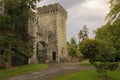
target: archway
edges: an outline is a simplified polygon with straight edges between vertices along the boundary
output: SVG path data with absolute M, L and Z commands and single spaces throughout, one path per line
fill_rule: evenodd
M 37 50 L 36 54 L 37 52 L 37 57 L 38 63 L 45 63 L 46 59 L 47 50 L 46 47 L 46 43 L 43 41 L 39 41 L 37 44 L 37 48 L 36 52 Z

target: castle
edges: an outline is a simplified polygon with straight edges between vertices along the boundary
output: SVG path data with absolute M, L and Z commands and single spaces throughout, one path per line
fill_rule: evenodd
M 67 56 L 68 56 L 67 50 L 66 37 L 66 25 L 67 15 L 67 11 L 58 3 L 50 5 L 37 8 L 37 13 L 33 13 L 30 15 L 32 15 L 30 19 L 29 18 L 29 23 L 28 32 L 33 39 L 33 50 L 34 54 L 33 54 L 32 58 L 29 59 L 29 63 L 35 63 L 52 62 L 58 62 L 65 61 Z
M 29 14 L 31 15 L 28 22 L 28 32 L 29 34 L 32 38 L 33 51 L 31 52 L 33 52 L 33 56 L 30 58 L 29 59 L 29 64 L 32 63 L 36 63 L 53 62 L 60 62 L 65 61 L 68 55 L 67 51 L 66 36 L 66 24 L 67 16 L 67 12 L 59 3 L 55 3 L 57 4 L 54 4 L 37 8 L 37 13 L 33 13 Z M 0 14 L 4 15 L 4 4 L 2 0 L 0 0 Z

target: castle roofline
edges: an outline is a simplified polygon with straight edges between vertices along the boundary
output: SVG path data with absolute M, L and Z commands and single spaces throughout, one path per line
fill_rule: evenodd
M 37 10 L 38 14 L 44 14 L 51 13 L 58 12 L 62 14 L 67 17 L 67 12 L 63 7 L 63 5 L 62 7 L 60 3 L 54 3 L 56 4 L 52 4 L 45 6 L 47 5 L 40 7 L 38 7 Z

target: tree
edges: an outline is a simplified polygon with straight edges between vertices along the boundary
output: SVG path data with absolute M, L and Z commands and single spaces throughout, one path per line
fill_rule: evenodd
M 100 28 L 97 29 L 96 35 L 95 37 L 101 41 L 103 42 L 100 42 L 99 53 L 96 57 L 99 62 L 99 65 L 98 63 L 94 63 L 94 65 L 99 73 L 104 73 L 105 80 L 107 80 L 107 73 L 108 71 L 112 71 L 116 69 L 117 68 L 119 64 L 118 62 L 113 62 L 116 60 L 116 56 L 120 61 L 120 49 L 117 47 L 120 47 L 120 36 L 119 38 L 120 32 L 120 1 L 118 0 L 110 0 L 110 11 L 106 17 L 107 20 L 108 18 L 108 20 L 107 24 L 106 24 Z
M 76 45 L 76 42 L 75 37 L 72 37 L 70 41 L 71 44 Z
M 72 37 L 70 41 L 71 42 L 67 42 L 67 46 L 69 55 L 73 57 L 77 57 L 81 56 L 81 54 L 79 50 L 78 49 L 77 43 L 75 39 L 75 37 Z
M 67 43 L 68 47 L 68 52 L 70 56 L 75 57 L 76 55 L 77 46 L 76 41 L 74 37 L 72 37 L 70 41 L 70 44 L 69 42 Z
M 97 62 L 94 62 L 94 65 L 97 70 L 97 72 L 104 74 L 104 76 L 102 76 L 106 79 L 104 80 L 107 80 L 107 72 L 109 71 L 113 71 L 118 67 L 119 63 L 118 62 L 114 62 L 115 59 L 114 48 L 108 45 L 109 44 L 104 41 L 100 41 L 99 50 L 99 52 L 96 56 Z
M 117 47 L 120 47 L 120 36 L 119 38 L 120 32 L 120 22 L 119 24 L 120 20 L 116 20 L 116 21 L 112 23 L 113 24 L 108 23 L 102 27 L 97 29 L 96 36 L 95 35 L 96 38 L 107 42 L 109 45 L 110 46 L 114 47 L 116 51 L 115 53 L 117 58 L 119 58 L 116 60 L 120 60 L 120 49 Z
M 82 30 L 80 30 L 80 32 L 78 34 L 79 42 L 79 44 L 81 40 L 82 41 L 87 38 L 88 38 L 88 29 L 85 24 Z
M 113 22 L 117 20 L 118 19 L 120 19 L 120 1 L 118 0 L 110 0 L 110 11 L 106 17 L 106 19 L 107 19 L 111 22 Z
M 3 59 L 2 61 L 6 62 L 7 65 L 4 65 L 4 67 L 7 66 L 7 67 L 11 66 L 12 61 L 11 60 L 12 51 L 11 50 L 12 46 L 15 44 L 16 40 L 15 35 L 14 35 L 12 31 L 11 33 L 12 28 L 11 21 L 11 17 L 7 15 L 2 16 L 4 15 L 0 15 L 0 55 L 1 57 L 0 58 Z
M 98 54 L 99 48 L 99 41 L 96 39 L 86 39 L 82 42 L 81 42 L 80 46 L 80 50 L 81 52 L 84 56 L 84 58 L 88 58 L 91 63 L 93 63 L 96 59 L 96 55 Z
M 107 20 L 108 18 L 108 20 L 107 24 L 106 24 L 100 28 L 98 28 L 96 34 L 96 38 L 100 39 L 101 40 L 107 41 L 111 47 L 112 45 L 116 50 L 115 55 L 116 53 L 116 60 L 119 61 L 120 61 L 120 49 L 117 47 L 120 47 L 120 36 L 119 38 L 120 32 L 120 7 L 119 9 L 120 5 L 120 1 L 118 0 L 110 0 L 110 11 L 106 17 Z
M 0 56 L 3 56 L 4 55 L 6 59 L 5 58 L 5 62 L 9 65 L 7 66 L 11 66 L 12 64 L 11 62 L 13 55 L 14 57 L 17 56 L 17 59 L 19 54 L 26 56 L 27 58 L 31 56 L 31 54 L 32 46 L 30 42 L 31 38 L 27 32 L 28 26 L 28 18 L 29 20 L 31 10 L 34 9 L 35 11 L 36 7 L 36 3 L 40 1 L 41 0 L 4 0 L 5 8 L 5 15 L 0 15 L 0 53 L 1 51 Z M 13 62 L 15 61 L 14 59 Z

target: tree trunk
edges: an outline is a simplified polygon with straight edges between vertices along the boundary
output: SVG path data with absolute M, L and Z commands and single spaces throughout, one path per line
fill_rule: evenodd
M 107 73 L 106 71 L 104 74 L 104 80 L 108 80 L 107 77 L 108 79 Z

